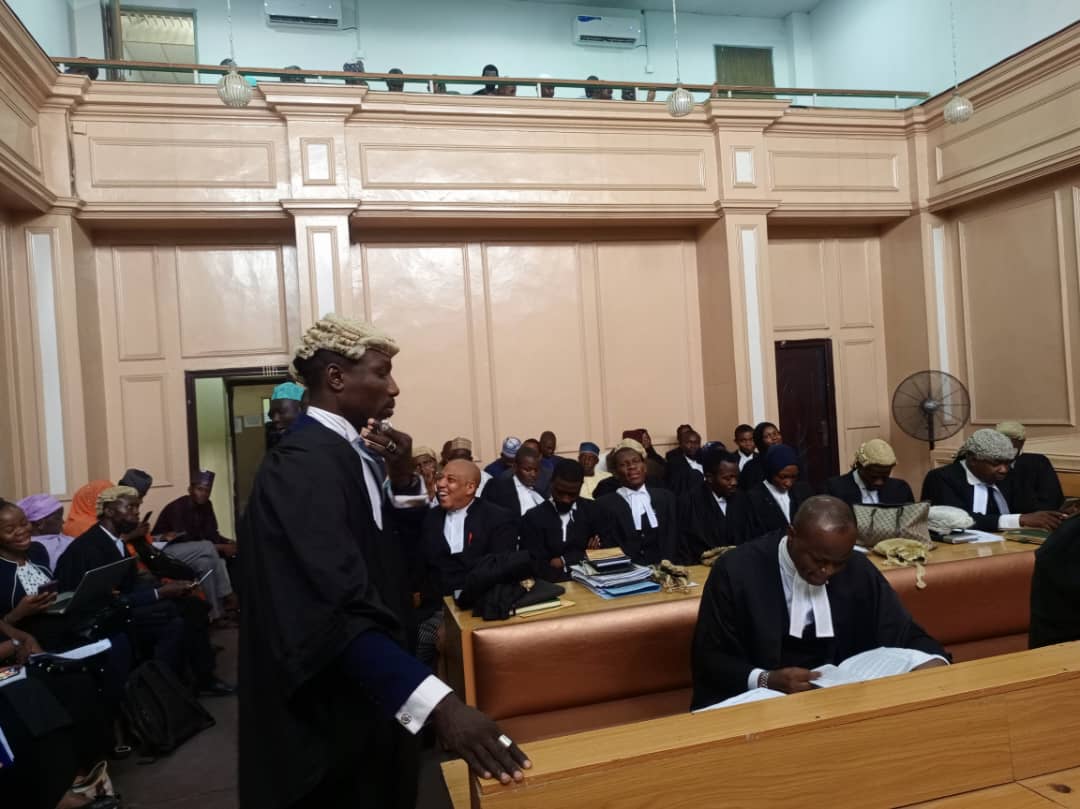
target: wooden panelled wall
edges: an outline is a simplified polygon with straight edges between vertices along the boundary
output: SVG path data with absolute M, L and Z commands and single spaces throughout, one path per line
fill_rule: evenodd
M 159 478 L 155 498 L 174 496 L 186 483 L 184 371 L 285 364 L 298 335 L 327 310 L 370 317 L 401 340 L 399 423 L 426 444 L 464 433 L 488 459 L 504 434 L 556 430 L 562 452 L 587 439 L 610 445 L 625 427 L 648 426 L 659 443 L 671 442 L 676 425 L 687 420 L 725 441 L 735 423 L 775 417 L 774 341 L 808 336 L 833 339 L 843 467 L 859 441 L 880 434 L 899 446 L 904 475 L 916 482 L 932 460 L 925 445 L 903 437 L 888 416 L 890 390 L 904 375 L 930 367 L 948 369 L 970 385 L 976 427 L 1005 417 L 1024 419 L 1037 435 L 1075 435 L 1080 305 L 1077 252 L 1080 131 L 1073 126 L 1080 83 L 1080 26 L 1074 26 L 963 85 L 978 112 L 966 125 L 945 126 L 941 98 L 907 111 L 794 108 L 782 101 L 716 99 L 675 121 L 660 104 L 386 93 L 356 87 L 262 83 L 245 110 L 224 109 L 211 87 L 112 83 L 58 75 L 0 3 L 0 344 L 4 389 L 0 418 L 12 440 L 0 459 L 0 495 L 49 490 L 65 497 L 87 479 L 142 465 Z

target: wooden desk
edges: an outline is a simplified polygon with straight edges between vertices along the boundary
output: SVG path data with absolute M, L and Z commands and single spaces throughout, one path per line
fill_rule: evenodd
M 662 805 L 671 807 L 828 806 L 836 809 L 901 806 L 959 795 L 944 806 L 1046 806 L 1037 797 L 1056 799 L 1045 775 L 1080 766 L 1080 642 L 918 672 L 874 682 L 817 691 L 695 715 L 681 715 L 534 742 L 526 749 L 534 764 L 523 784 L 505 787 L 493 781 L 473 782 L 475 808 L 552 809 L 587 806 L 593 809 Z M 1017 783 L 1026 790 L 998 789 L 985 804 L 962 794 Z M 1008 799 L 1023 795 L 1026 803 L 1008 804 Z
M 486 621 L 472 616 L 471 611 L 458 609 L 451 598 L 445 599 L 445 619 L 444 672 L 450 685 L 471 705 L 476 705 L 476 676 L 473 663 L 473 631 L 480 629 L 490 630 L 494 628 L 563 619 L 575 616 L 595 616 L 600 620 L 606 612 L 628 608 L 690 600 L 698 601 L 710 569 L 703 566 L 690 567 L 692 581 L 699 585 L 684 593 L 655 593 L 604 600 L 576 582 L 564 582 L 566 593 L 564 598 L 573 602 L 572 606 L 498 622 Z M 937 544 L 928 559 L 926 579 L 929 587 L 934 585 L 933 566 L 950 562 L 1021 553 L 1032 553 L 1036 546 L 1009 541 L 999 543 L 951 545 Z M 881 557 L 871 553 L 868 558 L 892 580 L 914 579 L 914 569 L 891 566 Z

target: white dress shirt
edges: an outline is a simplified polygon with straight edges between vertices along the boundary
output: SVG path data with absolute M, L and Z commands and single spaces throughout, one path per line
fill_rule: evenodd
M 813 622 L 815 626 L 815 635 L 819 638 L 827 638 L 834 637 L 833 623 L 826 585 L 813 586 L 800 576 L 790 555 L 787 545 L 788 540 L 786 536 L 779 542 L 778 557 L 780 576 L 789 618 L 788 635 L 801 638 L 806 626 Z M 748 690 L 756 688 L 758 680 L 764 669 L 756 668 L 750 673 L 747 683 Z
M 742 470 L 748 462 L 754 458 L 754 453 L 748 454 L 750 455 L 744 454 L 740 449 L 739 453 L 739 470 L 742 471 Z
M 368 491 L 374 519 L 378 528 L 382 529 L 382 516 L 381 509 L 383 498 L 372 463 L 361 450 L 357 443 L 362 444 L 362 439 L 354 426 L 343 417 L 310 405 L 306 414 L 349 442 L 362 458 L 365 484 Z M 395 715 L 400 724 L 413 734 L 419 733 L 436 706 L 452 689 L 433 675 L 424 679 L 403 704 L 396 710 Z M 401 506 L 394 502 L 395 508 Z
M 456 555 L 464 550 L 465 545 L 464 526 L 468 511 L 475 499 L 465 507 L 454 511 L 447 511 L 444 522 L 443 534 L 451 553 Z
M 98 524 L 104 532 L 112 541 L 123 558 L 127 558 L 128 555 L 123 541 L 114 535 L 99 522 Z
M 961 463 L 965 472 L 967 483 L 973 487 L 973 493 L 972 512 L 985 515 L 989 496 L 993 496 L 999 511 L 998 530 L 1008 530 L 1020 528 L 1020 519 L 1021 515 L 1010 513 L 1008 504 L 1003 494 L 997 486 L 992 484 L 986 484 L 973 475 L 965 460 Z
M 719 496 L 712 492 L 712 495 L 722 513 L 726 516 L 727 508 L 728 504 L 726 498 Z
M 703 465 L 697 461 L 689 457 L 686 458 L 686 459 L 689 466 L 694 470 L 704 475 L 703 469 Z
M 852 475 L 861 495 L 861 500 L 862 504 L 880 504 L 878 492 L 867 488 L 858 471 L 853 469 Z
M 641 531 L 646 527 L 658 527 L 659 523 L 651 502 L 651 497 L 644 483 L 640 488 L 635 490 L 624 486 L 619 488 L 617 492 L 627 502 L 631 509 L 633 525 Z M 646 515 L 648 519 L 647 525 L 643 525 L 643 519 Z
M 493 479 L 491 475 L 485 471 L 481 470 L 480 475 L 480 482 L 478 485 L 476 492 L 476 496 L 481 496 L 487 484 Z
M 764 483 L 771 496 L 780 507 L 788 522 L 790 523 L 792 519 L 790 493 L 779 489 L 770 481 L 766 480 Z
M 568 528 L 572 520 L 577 507 L 577 503 L 572 504 L 570 509 L 564 513 L 559 510 L 553 498 L 548 498 L 561 522 L 562 534 L 562 541 L 565 546 L 567 539 Z
M 543 502 L 541 495 L 532 488 L 524 485 L 515 474 L 512 478 L 514 482 L 516 494 L 518 498 L 521 515 L 524 515 L 527 511 Z

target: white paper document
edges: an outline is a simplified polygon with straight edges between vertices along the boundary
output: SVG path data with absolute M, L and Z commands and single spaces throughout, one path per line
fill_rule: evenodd
M 852 656 L 838 665 L 827 664 L 813 670 L 821 673 L 821 677 L 812 681 L 812 685 L 819 687 L 829 687 L 849 684 L 907 673 L 930 660 L 939 657 L 918 650 L 888 647 L 881 647 Z
M 784 696 L 786 695 L 782 692 L 767 688 L 757 688 L 740 693 L 737 695 L 717 703 L 701 708 L 693 710 L 692 713 L 698 713 L 705 712 L 727 707 L 761 701 Z
M 85 659 L 99 654 L 111 648 L 111 641 L 104 639 L 96 642 L 60 653 L 44 653 L 31 656 L 31 660 L 42 658 L 48 658 L 72 661 Z
M 976 544 L 1003 542 L 1005 538 L 1001 535 L 975 529 L 967 529 L 960 532 L 954 532 L 950 535 L 950 539 L 953 543 Z

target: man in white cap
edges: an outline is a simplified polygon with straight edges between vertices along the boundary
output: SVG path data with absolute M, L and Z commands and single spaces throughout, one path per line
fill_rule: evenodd
M 411 600 L 402 553 L 392 536 L 390 496 L 418 494 L 421 485 L 414 471 L 411 437 L 388 425 L 399 391 L 391 371 L 398 344 L 370 324 L 330 314 L 305 331 L 291 368 L 310 393 L 309 411 L 262 461 L 241 528 L 245 601 L 241 616 L 240 652 L 239 791 L 241 809 L 330 809 L 361 806 L 414 809 L 418 771 L 416 735 L 428 722 L 446 747 L 463 757 L 479 776 L 521 781 L 528 759 L 492 720 L 467 705 L 405 649 Z
M 1009 438 L 996 430 L 984 428 L 976 431 L 964 442 L 954 463 L 929 471 L 924 480 L 920 499 L 936 505 L 953 506 L 969 512 L 978 530 L 995 531 L 1027 527 L 1051 530 L 1056 529 L 1066 515 L 1059 510 L 1045 510 L 1022 512 L 1010 504 L 1012 491 L 1007 478 L 1010 464 L 1016 455 L 1016 450 Z
M 890 476 L 898 460 L 893 449 L 884 439 L 876 438 L 862 444 L 856 452 L 852 469 L 848 474 L 832 477 L 825 482 L 825 493 L 842 500 L 850 505 L 861 504 L 876 504 L 897 505 L 915 502 L 913 492 L 906 481 Z
M 523 442 L 515 436 L 508 436 L 504 439 L 499 457 L 482 470 L 491 477 L 496 479 L 501 477 L 505 474 L 514 470 L 516 456 Z
M 1009 438 L 1016 450 L 1017 454 L 1011 466 L 1007 479 L 1013 495 L 1013 506 L 1019 510 L 1030 511 L 1062 508 L 1064 496 L 1057 474 L 1048 458 L 1043 454 L 1024 452 L 1026 440 L 1026 427 L 1017 421 L 1004 421 L 996 425 L 995 429 Z

